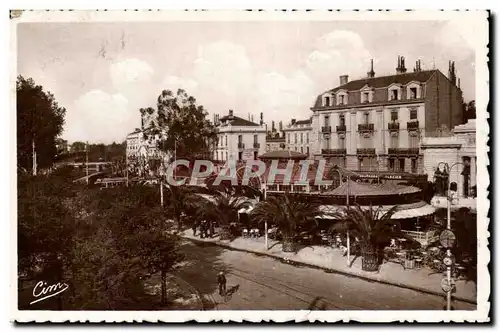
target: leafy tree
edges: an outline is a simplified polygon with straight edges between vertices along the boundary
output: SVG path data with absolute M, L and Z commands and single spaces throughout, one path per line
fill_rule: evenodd
M 33 146 L 36 152 L 37 167 L 44 168 L 51 166 L 57 154 L 56 139 L 62 132 L 64 123 L 64 117 L 66 112 L 65 108 L 59 106 L 52 93 L 44 91 L 42 86 L 38 85 L 30 78 L 26 79 L 18 75 L 16 85 L 17 123 L 17 141 L 18 167 L 26 171 L 32 167 L 34 163 Z
M 299 196 L 288 193 L 282 196 L 273 196 L 269 197 L 264 201 L 259 202 L 251 214 L 253 218 L 259 222 L 267 222 L 270 224 L 276 224 L 278 228 L 283 236 L 283 251 L 295 251 L 295 238 L 304 225 L 315 223 L 315 217 L 320 214 L 319 205 L 307 202 L 301 200 Z
M 174 155 L 175 151 L 178 158 L 184 158 L 189 159 L 205 155 L 210 152 L 210 142 L 216 138 L 215 128 L 207 118 L 208 113 L 203 106 L 197 105 L 195 97 L 189 96 L 184 90 L 179 89 L 175 95 L 169 90 L 164 90 L 157 99 L 157 112 L 151 108 L 140 109 L 141 117 L 150 117 L 154 119 L 145 124 L 146 135 L 148 139 L 159 138 L 159 147 L 170 155 Z

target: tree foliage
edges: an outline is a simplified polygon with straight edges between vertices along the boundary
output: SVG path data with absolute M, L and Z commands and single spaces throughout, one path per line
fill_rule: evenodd
M 150 118 L 151 120 L 144 124 L 147 138 L 159 137 L 159 147 L 164 151 L 172 155 L 176 152 L 177 158 L 195 158 L 201 155 L 208 153 L 210 148 L 210 141 L 216 138 L 215 128 L 207 118 L 208 113 L 202 105 L 197 105 L 196 100 L 193 96 L 189 96 L 184 90 L 179 89 L 176 94 L 169 90 L 163 90 L 157 100 L 157 112 L 152 108 L 144 108 L 140 110 L 142 117 Z
M 30 78 L 26 79 L 18 75 L 16 85 L 17 123 L 17 143 L 18 165 L 21 169 L 27 170 L 31 168 L 33 164 L 33 142 L 37 155 L 37 161 L 38 167 L 43 168 L 51 166 L 54 159 L 57 153 L 56 143 L 56 139 L 62 132 L 66 110 L 57 103 L 53 94 L 45 91 L 42 86 L 38 85 Z
M 64 309 L 111 310 L 129 310 L 152 309 L 157 303 L 144 290 L 142 276 L 160 272 L 164 275 L 182 259 L 178 249 L 179 238 L 169 230 L 171 226 L 167 221 L 172 218 L 159 206 L 159 194 L 157 189 L 144 186 L 136 186 L 99 190 L 79 188 L 63 177 L 63 173 L 55 172 L 49 176 L 21 177 L 19 181 L 19 226 L 18 230 L 19 256 L 19 273 L 37 279 L 68 283 L 70 291 L 64 293 L 65 304 Z M 162 294 L 166 295 L 166 283 L 162 283 Z
M 264 201 L 259 202 L 251 214 L 253 218 L 259 222 L 267 222 L 270 224 L 275 224 L 285 237 L 295 237 L 299 231 L 306 230 L 305 226 L 315 224 L 315 217 L 320 214 L 319 207 L 317 204 L 303 201 L 299 196 L 292 194 L 286 194 L 283 196 L 273 196 L 269 197 Z

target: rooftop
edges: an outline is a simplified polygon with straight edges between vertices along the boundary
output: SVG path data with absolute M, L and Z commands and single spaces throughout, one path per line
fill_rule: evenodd
M 219 119 L 221 122 L 232 125 L 233 126 L 253 126 L 251 127 L 258 126 L 256 127 L 261 126 L 258 124 L 244 119 L 237 116 L 236 116 L 227 115 Z

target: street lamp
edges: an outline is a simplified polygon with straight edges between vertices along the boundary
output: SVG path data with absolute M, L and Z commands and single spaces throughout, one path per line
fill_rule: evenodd
M 446 194 L 447 202 L 447 234 L 454 234 L 451 231 L 451 203 L 452 198 L 451 191 L 451 171 L 455 166 L 460 165 L 464 165 L 458 161 L 450 166 L 444 162 L 440 162 L 437 167 L 438 171 L 442 163 L 444 168 L 441 176 L 443 177 L 444 174 L 447 174 L 447 190 Z M 446 292 L 447 296 L 447 310 L 451 310 L 451 275 L 452 256 L 451 253 L 451 245 L 447 245 L 446 258 L 445 257 L 447 268 L 447 282 L 448 288 Z
M 347 263 L 348 267 L 350 263 L 350 242 L 349 229 L 347 229 Z M 346 205 L 348 210 L 349 208 L 349 195 L 350 195 L 349 191 L 350 181 L 350 177 L 348 176 L 346 176 L 347 187 L 346 198 Z M 340 185 L 342 184 L 342 174 L 339 169 L 337 167 L 333 169 L 338 172 Z

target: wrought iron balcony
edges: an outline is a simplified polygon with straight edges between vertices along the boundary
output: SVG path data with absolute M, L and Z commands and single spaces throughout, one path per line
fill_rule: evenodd
M 245 144 L 240 142 L 238 144 L 238 148 L 241 149 L 243 149 L 245 146 Z
M 322 149 L 321 151 L 322 155 L 330 155 L 345 156 L 347 153 L 346 149 Z
M 417 121 L 410 121 L 412 122 L 407 122 L 407 129 L 410 130 L 418 130 L 419 128 L 419 122 Z
M 419 154 L 419 148 L 389 148 L 388 150 L 388 154 L 390 155 L 397 156 L 414 156 Z
M 344 132 L 345 134 L 346 130 L 346 125 L 337 125 L 336 127 L 336 131 L 340 133 L 340 132 Z
M 361 132 L 373 132 L 374 130 L 374 125 L 373 123 L 370 123 L 366 124 L 358 124 L 358 131 Z
M 331 133 L 331 126 L 323 126 L 322 129 L 322 133 Z
M 260 143 L 253 143 L 253 147 L 256 148 L 260 148 Z
M 400 126 L 399 122 L 389 122 L 388 125 L 388 130 L 391 131 L 398 131 L 400 127 Z
M 376 153 L 375 148 L 358 148 L 357 151 L 357 155 L 376 155 Z

